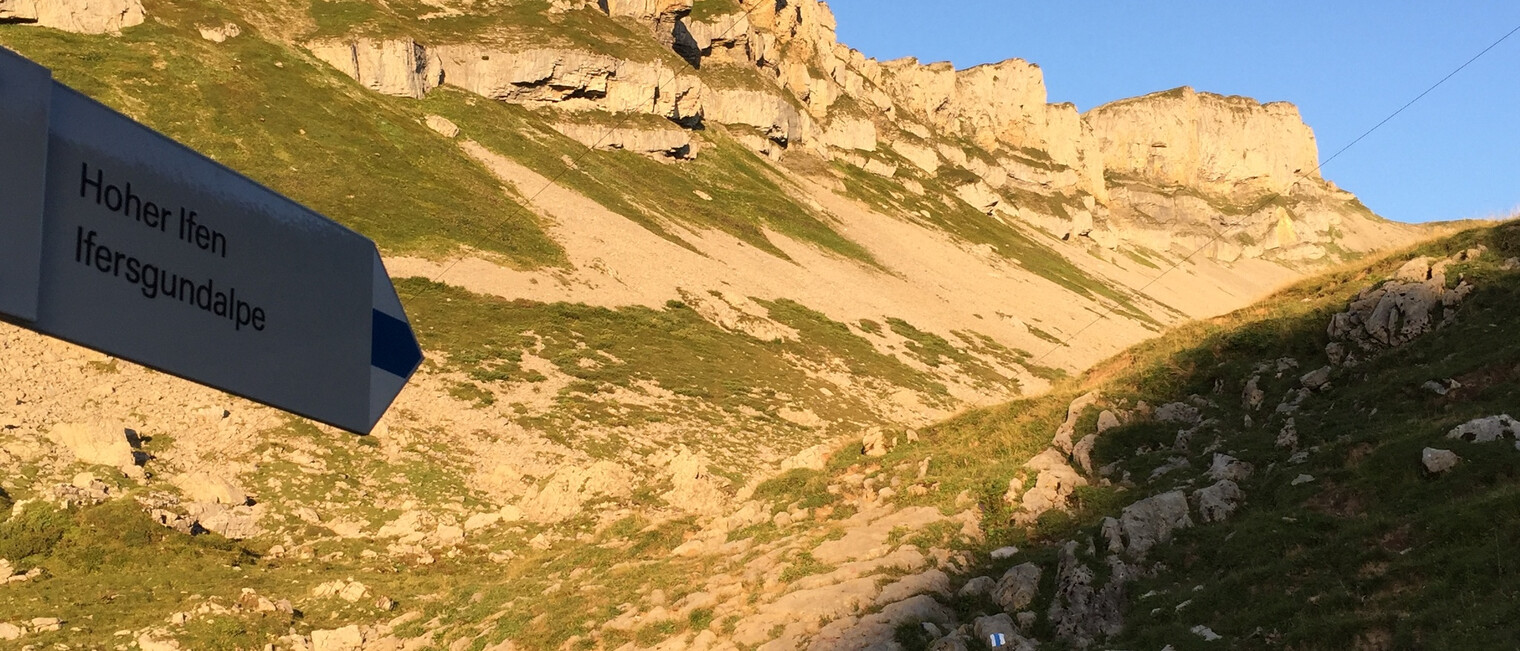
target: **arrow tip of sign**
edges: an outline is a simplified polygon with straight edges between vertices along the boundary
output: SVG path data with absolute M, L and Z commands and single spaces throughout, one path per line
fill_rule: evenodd
M 372 365 L 402 378 L 409 378 L 424 359 L 420 346 L 407 322 L 376 309 L 372 311 L 373 315 L 372 338 Z

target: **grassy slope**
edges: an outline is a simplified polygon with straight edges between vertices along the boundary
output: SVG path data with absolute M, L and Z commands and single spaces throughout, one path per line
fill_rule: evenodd
M 415 295 L 409 310 L 426 349 L 447 353 L 447 367 L 466 373 L 479 384 L 534 381 L 520 366 L 523 353 L 533 351 L 576 380 L 557 395 L 557 409 L 551 418 L 531 424 L 553 435 L 574 439 L 587 422 L 612 427 L 637 426 L 677 418 L 705 422 L 710 431 L 691 443 L 706 447 L 735 419 L 745 420 L 745 440 L 730 444 L 793 446 L 784 440 L 762 441 L 766 434 L 805 441 L 815 437 L 776 415 L 783 407 L 811 409 L 822 418 L 864 425 L 881 421 L 868 399 L 836 392 L 838 387 L 821 378 L 809 376 L 794 360 L 838 361 L 856 375 L 948 400 L 947 389 L 934 378 L 875 350 L 868 341 L 814 311 L 788 300 L 765 304 L 773 319 L 799 331 L 799 341 L 768 342 L 722 330 L 676 300 L 662 310 L 637 307 L 610 309 L 560 303 L 547 304 L 480 297 L 455 288 L 409 278 L 398 283 L 402 293 Z M 616 388 L 633 389 L 640 381 L 649 381 L 681 398 L 683 404 L 660 407 L 623 406 L 598 397 Z M 586 441 L 565 440 L 582 448 Z
M 1177 429 L 1139 423 L 1112 430 L 1097 446 L 1095 465 L 1117 462 L 1143 482 L 1136 489 L 1080 488 L 1073 514 L 1048 513 L 1029 529 L 1010 526 L 1001 495 L 1022 462 L 1045 447 L 1073 396 L 1101 388 L 1107 403 L 1144 400 L 1156 405 L 1200 394 L 1218 403 L 1221 449 L 1258 466 L 1257 475 L 1242 484 L 1247 504 L 1229 524 L 1197 526 L 1155 554 L 1167 569 L 1129 589 L 1131 596 L 1158 590 L 1159 596 L 1131 605 L 1126 633 L 1113 644 L 1141 648 L 1213 648 L 1187 630 L 1201 623 L 1246 647 L 1349 648 L 1360 640 L 1391 642 L 1393 648 L 1495 648 L 1512 644 L 1518 629 L 1507 618 L 1517 597 L 1514 579 L 1520 567 L 1509 552 L 1520 539 L 1510 520 L 1520 512 L 1520 453 L 1507 443 L 1465 444 L 1443 438 L 1449 428 L 1476 417 L 1515 411 L 1520 400 L 1520 328 L 1512 316 L 1520 312 L 1516 272 L 1498 270 L 1501 260 L 1520 255 L 1520 224 L 1468 232 L 1369 264 L 1348 267 L 1297 285 L 1252 308 L 1205 322 L 1190 324 L 1115 357 L 1050 395 L 964 415 L 924 432 L 923 442 L 902 446 L 881 462 L 908 481 L 921 458 L 934 458 L 925 483 L 940 489 L 916 501 L 946 505 L 963 489 L 979 500 L 985 512 L 989 546 L 1032 546 L 1027 558 L 1051 564 L 1053 543 L 1096 536 L 1096 523 L 1130 502 L 1170 488 L 1177 476 L 1164 476 L 1153 486 L 1143 483 L 1150 470 L 1175 454 L 1169 448 Z M 1364 365 L 1336 375 L 1333 389 L 1310 398 L 1295 416 L 1302 447 L 1320 446 L 1303 465 L 1289 465 L 1273 443 L 1284 421 L 1270 412 L 1299 375 L 1324 364 L 1325 324 L 1357 291 L 1386 277 L 1412 254 L 1445 256 L 1481 243 L 1491 250 L 1476 262 L 1452 267 L 1451 284 L 1461 272 L 1479 288 L 1461 307 L 1458 322 Z M 1265 375 L 1266 404 L 1247 428 L 1239 398 L 1254 364 L 1293 356 L 1302 366 L 1278 379 Z M 1418 457 L 1425 446 L 1454 449 L 1466 461 L 1438 479 L 1422 476 Z M 1455 377 L 1467 387 L 1443 398 L 1419 387 L 1426 380 Z M 1204 449 L 1210 434 L 1187 454 L 1195 471 L 1207 468 L 1213 453 Z M 1318 477 L 1314 484 L 1289 485 L 1300 472 Z M 1097 411 L 1090 408 L 1078 430 L 1090 432 Z M 1147 454 L 1139 449 L 1159 444 L 1167 449 Z M 961 604 L 971 614 L 988 604 Z
M 498 181 L 449 142 L 421 125 L 422 109 L 413 102 L 382 96 L 365 90 L 330 69 L 248 32 L 219 46 L 199 38 L 193 27 L 203 13 L 177 4 L 150 6 L 156 20 L 128 30 L 119 38 L 88 37 L 23 26 L 0 26 L 0 42 L 53 69 L 60 81 L 373 238 L 389 251 L 443 252 L 459 241 L 504 254 L 514 264 L 526 267 L 563 264 L 563 252 L 542 230 L 533 216 L 500 192 Z
M 766 237 L 768 228 L 848 258 L 871 264 L 873 259 L 864 248 L 835 231 L 827 218 L 799 204 L 784 190 L 778 177 L 758 157 L 714 128 L 701 137 L 707 141 L 695 161 L 673 164 L 657 163 L 644 156 L 624 151 L 594 151 L 556 132 L 545 117 L 522 107 L 487 101 L 447 87 L 432 93 L 422 104 L 430 111 L 446 116 L 461 126 L 465 136 L 603 205 L 669 240 L 681 241 L 669 226 L 673 223 L 720 230 L 781 258 L 786 255 Z M 696 192 L 705 192 L 712 200 L 702 199 Z M 637 123 L 639 119 L 628 118 L 628 127 Z

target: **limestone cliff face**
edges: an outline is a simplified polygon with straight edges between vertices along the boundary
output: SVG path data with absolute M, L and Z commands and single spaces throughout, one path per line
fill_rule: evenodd
M 1255 192 L 1282 192 L 1302 176 L 1317 180 L 1318 153 L 1313 131 L 1303 123 L 1296 106 L 1281 102 L 1261 104 L 1252 99 L 1200 93 L 1187 87 L 1121 101 L 1093 109 L 1086 117 L 1097 136 L 1106 170 L 1160 185 L 1193 187 L 1207 193 L 1226 196 Z
M 387 40 L 355 39 L 351 40 L 328 40 L 311 43 L 307 46 L 313 54 L 372 90 L 392 95 L 420 98 L 441 83 L 442 67 L 438 56 L 412 40 Z
M 1315 137 L 1294 106 L 1178 89 L 1112 103 L 1081 114 L 1070 104 L 1048 104 L 1042 70 L 1019 58 L 958 70 L 948 63 L 923 64 L 912 58 L 880 62 L 837 42 L 835 16 L 819 0 L 738 0 L 739 11 L 701 12 L 707 0 L 555 0 L 550 14 L 578 13 L 575 20 L 612 20 L 643 29 L 671 56 L 655 56 L 645 47 L 636 59 L 615 47 L 532 46 L 533 39 L 483 39 L 479 42 L 418 43 L 405 38 L 377 41 L 358 37 L 306 44 L 311 53 L 375 91 L 417 98 L 443 83 L 492 99 L 567 113 L 565 132 L 588 140 L 573 113 L 651 114 L 693 131 L 711 123 L 733 128 L 734 138 L 768 157 L 794 149 L 889 178 L 913 190 L 938 179 L 958 199 L 1002 222 L 1034 226 L 1057 237 L 1109 249 L 1137 247 L 1186 255 L 1187 247 L 1209 243 L 1207 253 L 1223 261 L 1262 257 L 1293 261 L 1334 257 L 1336 234 L 1375 217 L 1318 177 Z M 700 136 L 661 129 L 614 137 L 622 148 L 676 158 L 698 156 Z M 1271 205 L 1254 205 L 1277 194 Z
M 146 15 L 140 0 L 0 0 L 0 22 L 13 22 L 30 23 L 66 31 L 89 34 L 119 33 L 123 28 L 135 26 L 144 22 Z

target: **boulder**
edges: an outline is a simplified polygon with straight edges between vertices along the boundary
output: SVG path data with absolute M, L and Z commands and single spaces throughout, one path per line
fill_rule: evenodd
M 1074 540 L 1065 544 L 1060 551 L 1055 596 L 1049 607 L 1048 616 L 1057 638 L 1076 648 L 1087 648 L 1102 638 L 1115 635 L 1122 631 L 1126 584 L 1132 579 L 1132 571 L 1115 557 L 1110 557 L 1110 578 L 1101 588 L 1094 586 L 1096 574 L 1076 556 L 1078 545 Z
M 863 435 L 861 443 L 862 449 L 862 454 L 869 457 L 882 457 L 889 453 L 892 447 L 884 432 L 879 429 L 874 428 Z
M 1100 435 L 1095 433 L 1085 436 L 1073 446 L 1072 457 L 1085 474 L 1092 475 L 1094 471 L 1092 455 Z
M 53 440 L 70 451 L 77 460 L 86 463 L 118 467 L 135 466 L 138 460 L 126 428 L 116 423 L 95 422 L 91 423 L 66 423 L 55 426 L 50 433 Z
M 984 646 L 988 648 L 1003 649 L 1009 651 L 1032 651 L 1038 647 L 1031 641 L 1023 637 L 1015 625 L 1013 620 L 1007 613 L 1000 613 L 995 615 L 979 617 L 973 622 L 973 631 L 976 639 Z M 991 641 L 994 635 L 1000 635 L 1004 638 L 1001 646 L 993 647 Z
M 1195 407 L 1186 403 L 1178 402 L 1173 402 L 1161 406 L 1156 409 L 1155 415 L 1156 419 L 1163 422 L 1187 424 L 1198 424 L 1202 419 L 1199 410 Z
M 1215 453 L 1211 466 L 1207 473 L 1209 478 L 1215 480 L 1230 480 L 1238 482 L 1248 478 L 1252 473 L 1254 469 L 1253 465 L 1225 454 Z
M 1252 411 L 1259 409 L 1265 398 L 1265 392 L 1259 388 L 1260 376 L 1253 376 L 1248 381 L 1242 393 L 1242 403 L 1245 408 Z
M 1118 427 L 1123 423 L 1116 413 L 1110 410 L 1103 410 L 1099 415 L 1097 422 L 1097 433 L 1101 434 Z
M 253 538 L 264 532 L 258 524 L 266 508 L 262 505 L 252 506 L 228 506 L 212 503 L 193 502 L 185 504 L 185 508 L 200 527 L 208 531 L 217 533 L 229 539 L 237 540 Z
M 1090 392 L 1075 399 L 1068 407 L 1066 418 L 1058 428 L 1057 432 L 1052 442 L 1053 447 L 1065 452 L 1070 452 L 1077 439 L 1075 430 L 1077 422 L 1084 410 L 1098 401 L 1101 397 L 1098 392 Z
M 1440 474 L 1456 466 L 1460 459 L 1458 455 L 1448 450 L 1425 448 L 1422 452 L 1422 463 L 1426 471 L 1431 474 Z
M 208 472 L 201 471 L 180 475 L 174 478 L 173 483 L 180 488 L 191 501 L 232 506 L 241 506 L 249 503 L 249 497 L 236 483 L 225 477 Z
M 197 28 L 201 37 L 206 40 L 217 43 L 222 43 L 241 34 L 241 28 L 235 23 L 228 22 L 222 25 L 212 26 L 198 26 Z
M 313 630 L 311 634 L 311 651 L 361 651 L 364 644 L 364 639 L 361 631 L 357 625 L 350 625 L 338 629 L 328 630 Z
M 994 550 L 990 553 L 990 557 L 994 560 L 1002 560 L 1014 557 L 1020 551 L 1018 547 L 1014 546 L 1006 546 Z
M 1507 436 L 1513 439 L 1520 439 L 1520 423 L 1506 414 L 1475 419 L 1454 428 L 1447 434 L 1447 438 L 1459 439 L 1471 442 L 1483 443 L 1496 441 Z
M 1141 500 L 1130 505 L 1123 510 L 1119 519 L 1128 554 L 1137 558 L 1143 557 L 1155 545 L 1169 541 L 1175 531 L 1191 527 L 1193 523 L 1190 517 L 1187 497 L 1180 491 L 1173 491 Z
M 1064 509 L 1068 499 L 1078 487 L 1089 485 L 1088 481 L 1069 465 L 1061 453 L 1053 449 L 1048 449 L 1026 463 L 1024 467 L 1037 473 L 1036 485 L 1024 494 L 1021 501 L 1024 511 L 1019 517 L 1023 521 L 1032 521 L 1040 514 L 1052 509 Z
M 1039 592 L 1042 570 L 1034 563 L 1025 563 L 1009 569 L 998 581 L 991 592 L 992 599 L 1007 613 L 1016 613 L 1033 603 Z
M 0 622 L 0 641 L 13 641 L 22 637 L 25 632 L 20 626 L 7 622 Z
M 1326 366 L 1310 372 L 1300 377 L 1300 381 L 1303 387 L 1312 390 L 1318 390 L 1324 387 L 1329 383 L 1332 367 Z
M 1220 522 L 1225 520 L 1235 512 L 1245 495 L 1235 482 L 1228 479 L 1221 479 L 1211 486 L 1194 491 L 1192 495 L 1200 516 L 1203 522 Z
M 436 115 L 428 115 L 425 119 L 425 123 L 430 129 L 447 138 L 451 139 L 457 137 L 460 132 L 460 128 L 452 121 L 444 117 Z
M 997 581 L 991 577 L 987 576 L 978 576 L 968 581 L 956 592 L 956 596 L 963 598 L 971 598 L 978 597 L 989 594 L 997 585 Z

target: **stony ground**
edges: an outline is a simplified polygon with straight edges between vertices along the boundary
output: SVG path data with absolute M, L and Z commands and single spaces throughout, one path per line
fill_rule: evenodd
M 1234 531 L 1257 532 L 1303 558 L 1303 573 L 1263 580 L 1340 605 L 1348 588 L 1334 588 L 1342 562 L 1316 556 L 1302 545 L 1374 527 L 1387 543 L 1357 579 L 1375 587 L 1393 564 L 1415 573 L 1477 571 L 1492 559 L 1426 540 L 1428 508 L 1411 496 L 1383 506 L 1365 491 L 1377 485 L 1400 495 L 1404 482 L 1507 500 L 1506 460 L 1520 425 L 1503 413 L 1509 348 L 1473 352 L 1464 332 L 1507 329 L 1508 280 L 1520 266 L 1507 228 L 1300 285 L 1262 308 L 1182 332 L 1113 360 L 1053 394 L 923 428 L 886 428 L 841 442 L 819 442 L 740 482 L 720 476 L 698 453 L 679 449 L 633 469 L 606 460 L 566 466 L 575 450 L 499 426 L 499 416 L 451 402 L 449 371 L 425 370 L 380 429 L 366 438 L 298 423 L 274 411 L 7 326 L 0 341 L 7 381 L 0 396 L 0 497 L 9 505 L 0 532 L 0 638 L 31 648 L 284 648 L 973 649 L 1000 633 L 1014 648 L 1087 647 L 1108 639 L 1192 648 L 1223 638 L 1251 646 L 1327 646 L 1364 639 L 1364 648 L 1395 648 L 1399 640 L 1487 640 L 1488 611 L 1480 608 L 1448 633 L 1429 628 L 1419 607 L 1390 623 L 1372 617 L 1355 626 L 1261 626 L 1259 612 L 1231 610 L 1220 598 L 1219 551 L 1235 548 Z M 1344 426 L 1383 411 L 1404 424 L 1378 433 Z M 1422 380 L 1388 382 L 1409 404 L 1375 401 L 1394 371 Z M 1398 360 L 1434 356 L 1427 370 L 1409 374 Z M 1471 527 L 1465 507 L 1446 526 Z M 1415 594 L 1441 594 L 1437 584 L 1420 584 Z M 1263 613 L 1284 607 L 1261 595 Z M 1407 506 L 1405 516 L 1370 515 Z M 1430 401 L 1450 406 L 1431 418 Z

